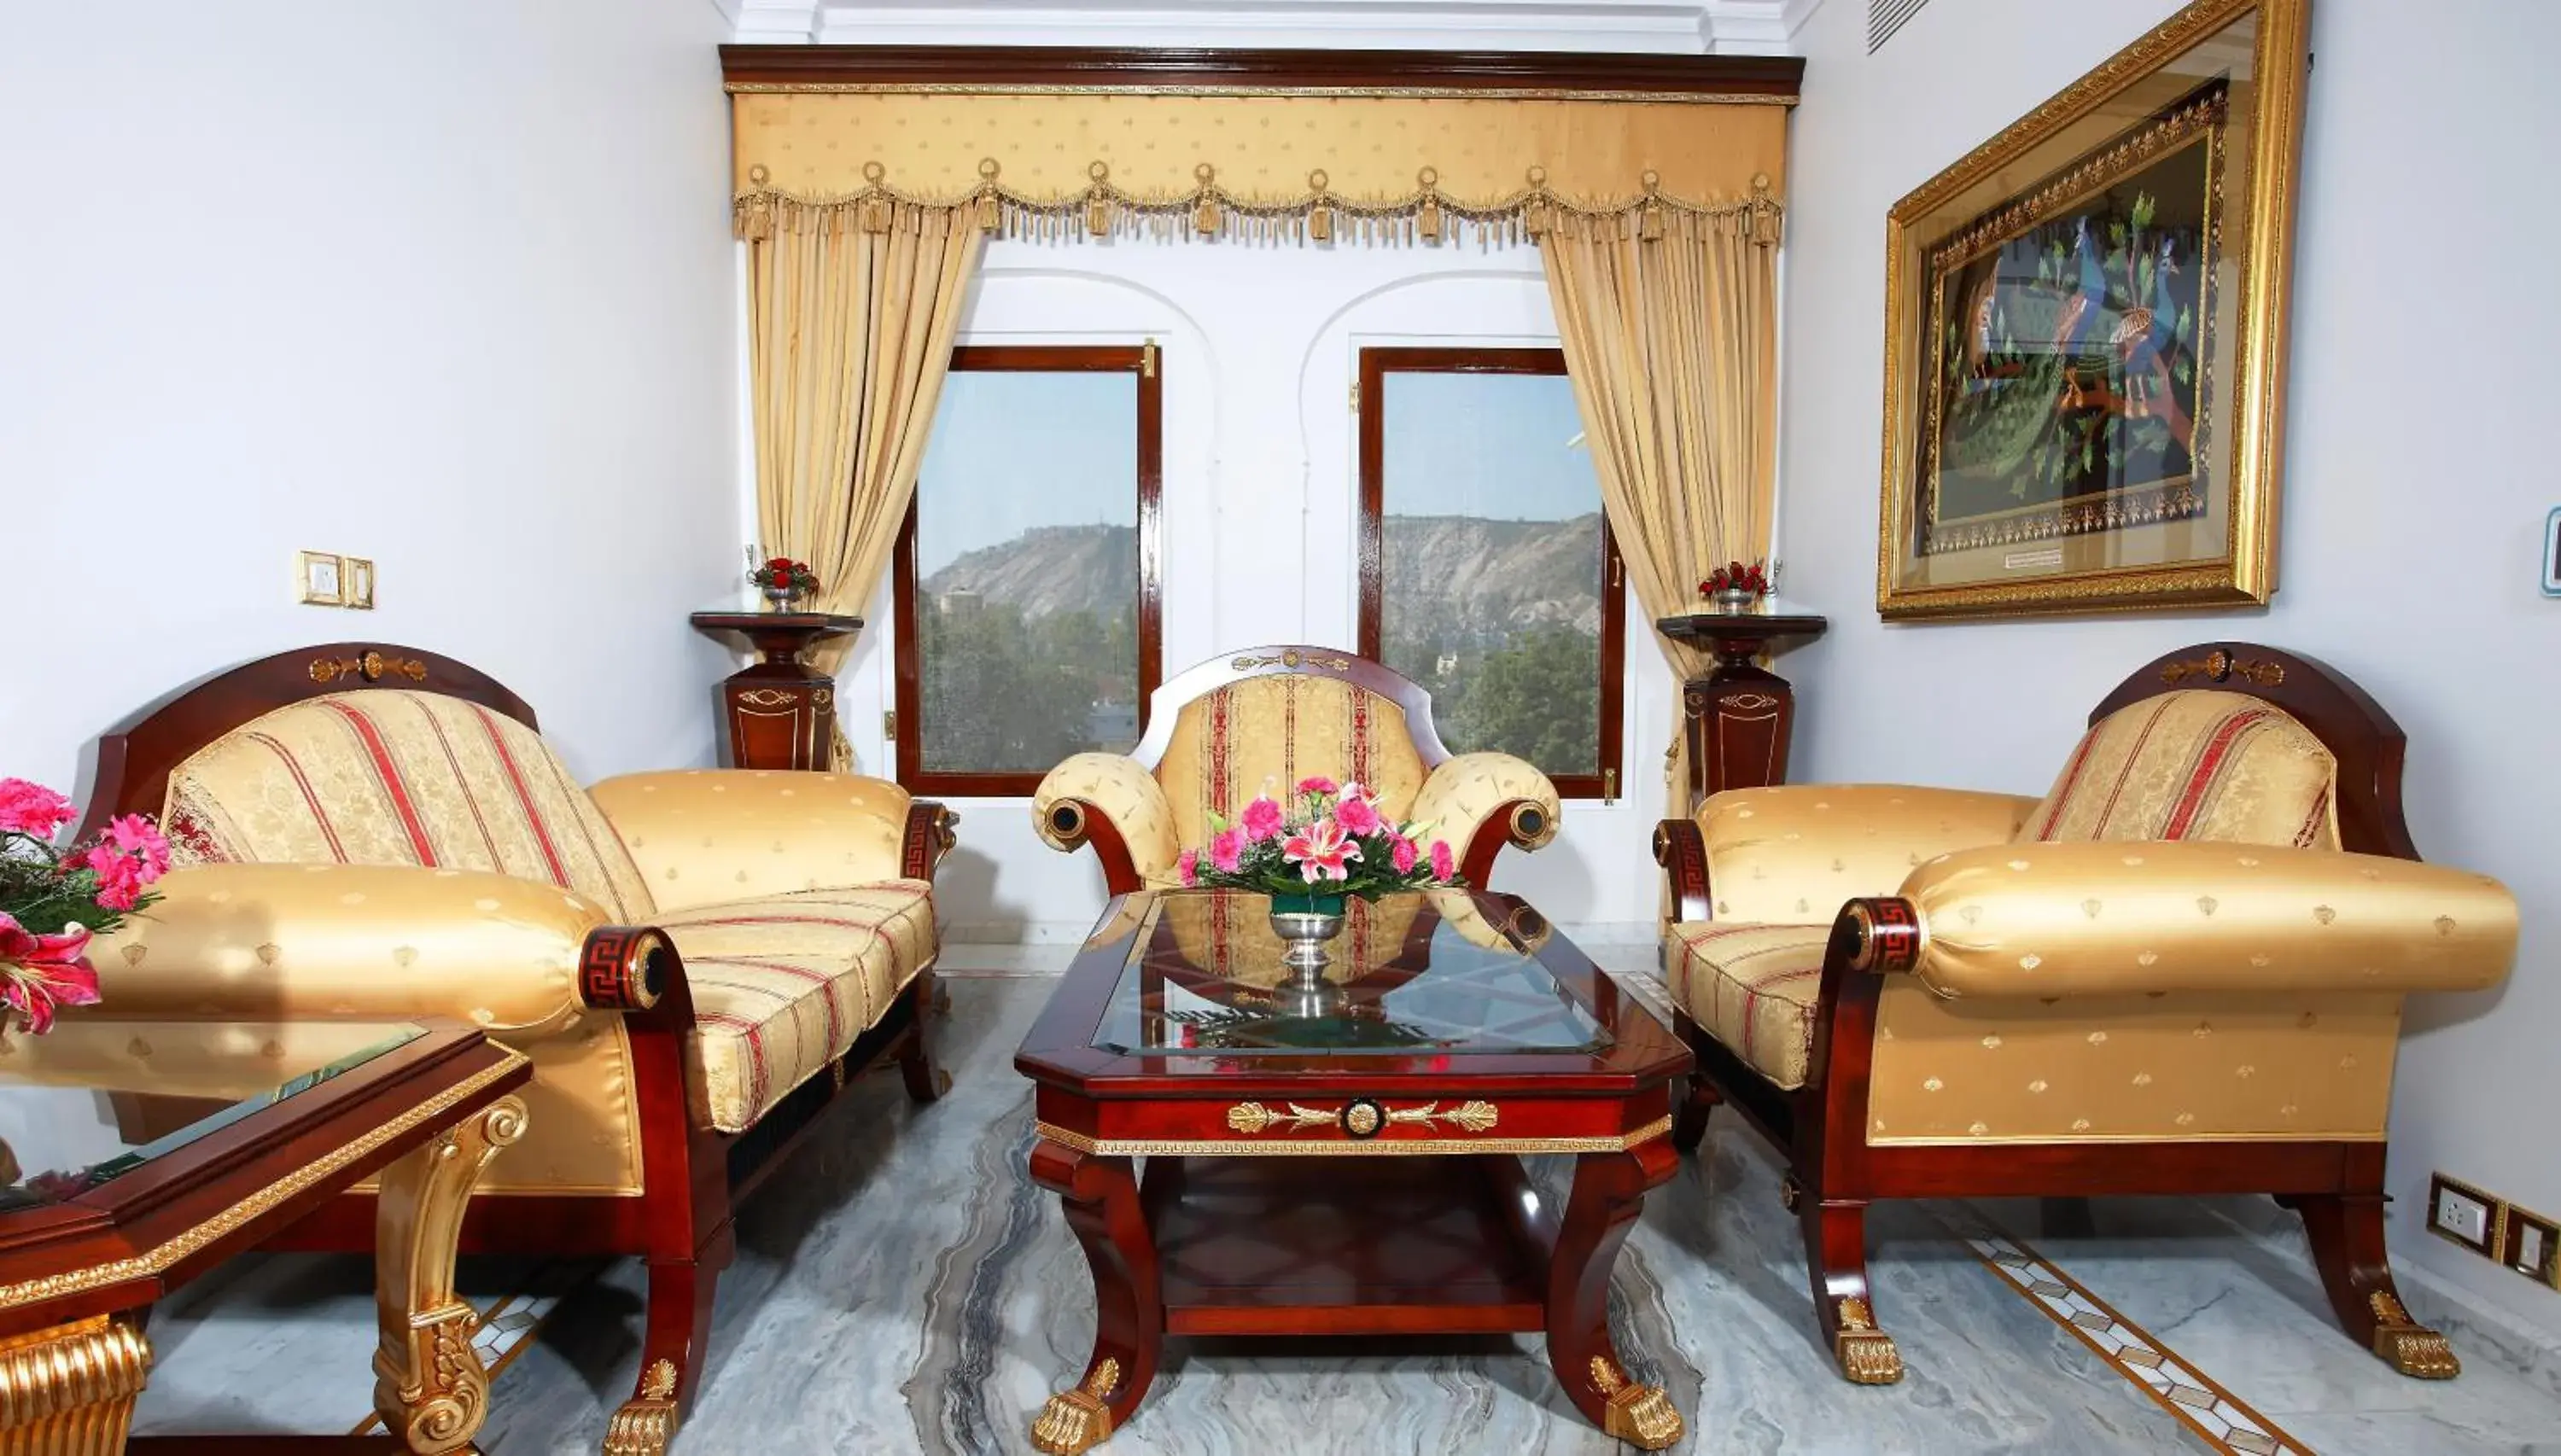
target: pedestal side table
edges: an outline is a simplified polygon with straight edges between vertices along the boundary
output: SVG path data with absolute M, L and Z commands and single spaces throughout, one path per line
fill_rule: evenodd
M 720 694 L 730 767 L 758 769 L 826 770 L 835 731 L 834 681 L 803 661 L 803 654 L 819 643 L 858 632 L 864 623 L 860 617 L 810 612 L 739 612 L 707 611 L 691 614 L 690 623 L 700 631 L 744 636 L 764 659 L 723 681 Z
M 1684 728 L 1689 769 L 1689 801 L 1676 812 L 1684 816 L 1694 813 L 1707 796 L 1729 789 L 1765 786 L 1785 782 L 1793 724 L 1793 694 L 1788 680 L 1758 665 L 1760 655 L 1820 636 L 1828 624 L 1822 616 L 1806 614 L 1698 612 L 1660 618 L 1655 627 L 1667 638 L 1703 649 L 1715 659 L 1709 674 L 1683 684 Z

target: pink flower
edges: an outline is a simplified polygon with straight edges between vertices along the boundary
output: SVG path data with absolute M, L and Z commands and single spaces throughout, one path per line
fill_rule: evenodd
M 1347 784 L 1334 810 L 1335 821 L 1348 833 L 1359 836 L 1375 834 L 1385 826 L 1376 808 L 1376 800 L 1365 795 L 1357 784 Z
M 1246 806 L 1242 816 L 1243 829 L 1250 840 L 1259 843 L 1279 835 L 1284 827 L 1283 811 L 1279 803 L 1267 796 L 1259 796 Z
M 1233 874 L 1239 871 L 1242 855 L 1249 841 L 1242 828 L 1232 827 L 1214 836 L 1208 851 L 1213 865 L 1222 873 Z
M 52 1028 L 57 1004 L 89 1005 L 99 1001 L 98 979 L 85 952 L 91 934 L 77 923 L 60 934 L 46 935 L 26 931 L 13 915 L 0 911 L 0 1001 L 24 1016 L 30 1034 L 43 1035 Z
M 1399 875 L 1410 874 L 1414 869 L 1418 859 L 1418 849 L 1412 840 L 1401 834 L 1391 836 L 1391 865 Z
M 48 839 L 60 826 L 73 818 L 76 811 L 71 801 L 61 794 L 26 780 L 12 777 L 0 780 L 0 832 L 12 832 Z
M 1333 779 L 1319 775 L 1311 775 L 1300 780 L 1295 787 L 1295 792 L 1299 794 L 1330 794 L 1337 791 L 1338 785 Z
M 1185 887 L 1196 887 L 1198 883 L 1198 873 L 1197 869 L 1199 854 L 1198 850 L 1184 850 L 1179 857 L 1176 868 L 1179 881 Z
M 1446 841 L 1435 841 L 1431 848 L 1431 864 L 1433 875 L 1437 880 L 1448 881 L 1454 879 L 1456 870 L 1453 854 Z
M 1318 820 L 1286 839 L 1282 848 L 1284 861 L 1297 865 L 1303 881 L 1311 885 L 1323 880 L 1348 880 L 1347 862 L 1363 859 L 1360 848 L 1332 820 Z
M 97 903 L 121 912 L 135 908 L 144 889 L 166 874 L 170 861 L 169 845 L 144 816 L 126 814 L 111 821 L 96 843 L 70 863 L 93 871 L 98 878 Z

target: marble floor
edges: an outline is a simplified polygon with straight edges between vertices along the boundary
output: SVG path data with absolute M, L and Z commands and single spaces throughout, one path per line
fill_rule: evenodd
M 1879 1310 L 1911 1369 L 1900 1386 L 1852 1387 L 1838 1379 L 1813 1331 L 1793 1218 L 1780 1207 L 1776 1160 L 1749 1130 L 1722 1116 L 1709 1143 L 1647 1206 L 1620 1260 L 1612 1313 L 1621 1348 L 1641 1377 L 1666 1385 L 1701 1453 L 2144 1452 L 2561 1453 L 2561 1356 L 2445 1305 L 2405 1278 L 2413 1308 L 2451 1334 L 2467 1369 L 2453 1383 L 2399 1378 L 2336 1332 L 2291 1220 L 2263 1201 L 2112 1201 L 2098 1206 L 2095 1231 L 2044 1238 L 2033 1205 L 1889 1205 L 1870 1219 Z M 946 972 L 953 1006 L 938 1044 L 957 1082 L 940 1104 L 914 1108 L 891 1075 L 874 1077 L 738 1220 L 738 1262 L 721 1283 L 713 1361 L 679 1453 L 1027 1453 L 1026 1421 L 1051 1388 L 1081 1370 L 1093 1324 L 1088 1273 L 1053 1204 L 1023 1174 L 1032 1134 L 1029 1086 L 1010 1069 L 1010 1053 L 1055 982 L 1044 975 Z M 1620 1449 L 1577 1417 L 1555 1388 L 1535 1339 L 1426 1342 L 1179 1342 L 1140 1413 L 1102 1450 L 1121 1456 L 1458 1453 L 1564 1456 Z M 149 1331 L 159 1355 L 137 1430 L 353 1432 L 368 1421 L 371 1340 L 368 1260 L 262 1255 L 238 1261 L 157 1310 Z M 501 1456 L 597 1450 L 607 1413 L 632 1386 L 642 1304 L 633 1264 L 468 1261 L 464 1291 L 493 1316 L 482 1346 L 499 1370 L 482 1447 Z M 1605 964 L 1650 963 L 1632 947 Z

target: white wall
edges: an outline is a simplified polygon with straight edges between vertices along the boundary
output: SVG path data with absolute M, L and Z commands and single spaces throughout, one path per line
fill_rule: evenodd
M 1278 641 L 1350 647 L 1356 640 L 1357 433 L 1347 402 L 1359 348 L 1400 343 L 1553 347 L 1555 328 L 1535 250 L 1454 244 L 1438 247 L 1256 247 L 1235 243 L 1121 241 L 1052 244 L 1004 241 L 991 245 L 962 325 L 962 343 L 1131 342 L 1153 336 L 1164 352 L 1165 675 L 1240 647 Z M 1669 674 L 1631 600 L 1621 800 L 1568 802 L 1559 840 L 1534 856 L 1505 855 L 1495 887 L 1529 895 L 1566 925 L 1621 938 L 1644 935 L 1657 898 L 1648 835 L 1661 810 L 1660 766 L 1672 701 Z M 960 850 L 941 872 L 939 900 L 957 939 L 1078 939 L 1105 896 L 1091 854 L 1063 857 L 1035 839 L 1026 799 L 952 800 L 963 816 Z M 878 734 L 881 710 L 895 699 L 890 631 L 868 628 L 840 676 L 844 725 L 867 771 L 889 772 L 891 745 Z M 885 587 L 866 617 L 885 628 L 892 607 Z
M 736 569 L 727 116 L 714 48 L 726 25 L 705 0 L 543 0 L 543 4 L 337 4 L 327 0 L 135 0 L 105 16 L 79 4 L 0 9 L 0 152 L 9 158 L 0 242 L 0 529 L 9 578 L 8 685 L 0 691 L 0 771 L 71 787 L 96 734 L 161 693 L 221 668 L 306 643 L 364 637 L 428 648 L 483 667 L 527 697 L 582 775 L 709 760 L 715 725 L 709 695 L 729 659 L 685 626 L 684 611 L 726 594 Z M 380 607 L 370 614 L 296 604 L 292 559 L 304 547 L 376 560 Z
M 2502 877 L 2527 908 L 2516 975 L 2496 994 L 2414 1000 L 2399 1065 L 2392 1165 L 2394 1251 L 2557 1331 L 2561 1298 L 2421 1231 L 2427 1171 L 2437 1167 L 2542 1211 L 2561 1210 L 2561 1155 L 2538 1115 L 2561 1101 L 2561 869 L 2548 840 L 2561 809 L 2552 725 L 2561 713 L 2561 604 L 2536 594 L 2543 515 L 2561 496 L 2541 435 L 2561 295 L 2534 282 L 2532 258 L 2561 229 L 2561 198 L 2539 180 L 2561 108 L 2542 60 L 2561 47 L 2561 7 L 2532 0 L 2438 5 L 2328 0 L 2315 4 L 2295 295 L 2280 591 L 2269 610 L 2061 622 L 1883 626 L 1874 611 L 1885 212 L 1894 201 L 2171 12 L 2172 0 L 1939 0 L 1870 59 L 1859 5 L 1825 5 L 1805 30 L 1809 63 L 1792 141 L 1783 464 L 1787 504 L 1782 546 L 1792 595 L 1833 616 L 1830 636 L 1781 663 L 1800 687 L 1799 778 L 1905 780 L 2040 793 L 2096 701 L 2127 672 L 2159 652 L 2217 636 L 2261 641 L 2320 657 L 2369 688 L 2409 733 L 2409 818 L 2423 854 Z M 2418 570 L 2424 585 L 2386 587 Z

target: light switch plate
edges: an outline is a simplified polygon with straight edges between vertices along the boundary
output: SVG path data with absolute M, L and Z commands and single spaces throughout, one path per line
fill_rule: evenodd
M 2546 596 L 2561 597 L 2561 507 L 2556 507 L 2548 514 L 2542 556 L 2542 574 L 2541 589 Z
M 2501 1202 L 2492 1196 L 2439 1173 L 2432 1177 L 2426 1209 L 2430 1231 L 2487 1257 L 2499 1257 Z
M 2561 1290 L 2561 1227 L 2552 1220 L 2529 1211 L 2511 1206 L 2507 1212 L 2500 1257 L 2506 1267 L 2548 1286 Z

